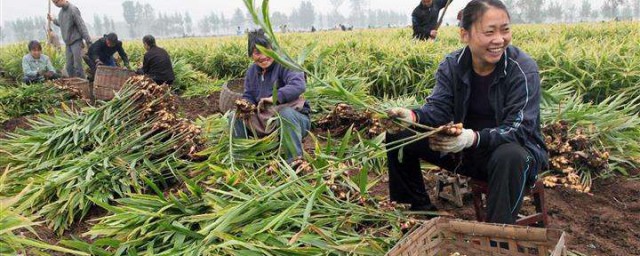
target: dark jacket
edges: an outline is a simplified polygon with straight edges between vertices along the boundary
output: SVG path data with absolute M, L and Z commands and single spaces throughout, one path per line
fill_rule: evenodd
M 304 73 L 290 70 L 275 62 L 265 70 L 253 63 L 248 70 L 244 82 L 244 93 L 242 97 L 256 105 L 261 98 L 272 97 L 273 84 L 277 85 L 277 91 L 278 103 L 287 103 L 297 99 L 306 91 L 306 82 Z M 301 112 L 305 114 L 310 114 L 310 106 L 306 101 L 304 107 Z
M 127 55 L 123 48 L 121 40 L 116 42 L 116 46 L 112 47 L 108 47 L 106 41 L 107 41 L 105 37 L 103 37 L 91 45 L 88 51 L 88 54 L 91 60 L 95 60 L 99 59 L 104 63 L 113 57 L 114 53 L 118 52 L 125 65 L 128 66 L 129 60 Z
M 444 8 L 448 0 L 434 0 L 431 7 L 426 7 L 421 3 L 416 7 L 412 13 L 412 17 L 413 37 L 418 39 L 427 40 L 430 36 L 430 31 L 436 27 L 440 10 Z
M 540 80 L 537 63 L 529 56 L 514 46 L 509 46 L 496 66 L 496 79 L 489 89 L 489 102 L 495 113 L 496 127 L 477 131 L 479 135 L 477 147 L 492 150 L 503 144 L 514 142 L 523 146 L 532 154 L 536 161 L 536 168 L 532 175 L 536 175 L 538 170 L 547 166 L 548 160 L 547 152 L 540 126 L 540 103 L 541 95 Z M 436 74 L 436 85 L 424 106 L 420 109 L 414 110 L 418 118 L 419 123 L 434 127 L 446 124 L 450 122 L 463 123 L 466 117 L 470 95 L 470 82 L 472 69 L 470 48 L 465 48 L 449 54 L 440 65 Z
M 171 60 L 169 54 L 162 48 L 155 46 L 149 49 L 145 54 L 143 60 L 143 66 L 139 73 L 145 74 L 155 81 L 164 81 L 166 82 L 175 80 L 175 77 Z
M 85 39 L 87 44 L 91 44 L 91 39 L 88 32 L 87 28 L 81 16 L 79 9 L 74 5 L 68 2 L 67 5 L 62 7 L 59 13 L 58 18 L 53 20 L 54 24 L 60 27 L 62 35 L 62 38 L 66 45 L 71 45 L 79 40 Z

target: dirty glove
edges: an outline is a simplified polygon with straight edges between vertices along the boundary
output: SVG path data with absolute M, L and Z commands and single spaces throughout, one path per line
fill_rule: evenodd
M 389 118 L 394 118 L 402 120 L 406 122 L 413 123 L 415 123 L 417 118 L 416 117 L 412 110 L 405 108 L 396 107 L 391 109 L 387 111 L 387 114 Z
M 258 112 L 260 112 L 265 111 L 269 104 L 270 105 L 274 105 L 273 98 L 271 97 L 267 97 L 260 99 L 258 104 L 257 107 Z
M 478 134 L 470 129 L 463 129 L 461 135 L 457 136 L 437 135 L 429 139 L 429 143 L 430 147 L 433 151 L 437 151 L 445 153 L 457 153 L 461 151 L 474 145 L 477 141 Z
M 416 117 L 412 110 L 405 108 L 396 107 L 389 110 L 387 112 L 388 117 L 382 120 L 383 123 L 386 128 L 386 132 L 391 134 L 395 134 L 404 130 L 407 123 L 415 123 L 417 118 Z M 394 122 L 394 119 L 398 119 L 404 121 L 402 125 L 400 125 L 396 122 Z

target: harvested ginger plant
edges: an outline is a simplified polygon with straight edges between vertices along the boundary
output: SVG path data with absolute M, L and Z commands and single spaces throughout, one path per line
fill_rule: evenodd
M 360 112 L 352 107 L 351 105 L 341 103 L 336 105 L 333 111 L 318 121 L 317 125 L 321 130 L 329 132 L 333 136 L 341 136 L 345 134 L 349 128 L 353 126 L 353 130 L 360 131 L 358 130 L 367 129 L 367 136 L 373 137 L 384 132 L 385 130 L 381 121 L 377 118 L 371 112 L 367 111 Z
M 237 107 L 236 114 L 236 118 L 243 120 L 248 120 L 251 116 L 255 114 L 256 110 L 256 105 L 244 99 L 240 99 L 235 101 L 236 109 Z
M 546 187 L 562 186 L 570 188 L 578 191 L 587 193 L 591 191 L 591 176 L 596 175 L 609 169 L 609 152 L 597 148 L 593 143 L 581 129 L 576 130 L 573 134 L 569 131 L 568 123 L 563 121 L 548 125 L 543 128 L 543 132 L 545 136 L 545 144 L 547 145 L 550 157 L 549 165 L 553 171 L 552 175 L 547 176 L 543 179 Z

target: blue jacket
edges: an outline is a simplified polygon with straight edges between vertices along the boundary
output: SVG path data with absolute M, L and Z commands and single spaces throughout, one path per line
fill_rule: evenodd
M 306 82 L 304 73 L 290 70 L 275 62 L 265 70 L 253 63 L 248 70 L 244 82 L 244 93 L 242 97 L 256 105 L 261 98 L 271 97 L 274 83 L 278 89 L 277 91 L 278 103 L 287 103 L 297 99 L 306 91 Z M 310 106 L 306 101 L 304 107 L 301 112 L 305 114 L 310 114 Z
M 49 57 L 47 55 L 41 54 L 40 59 L 34 59 L 30 53 L 24 56 L 22 62 L 23 73 L 25 78 L 35 78 L 37 77 L 42 79 L 40 80 L 44 80 L 44 77 L 41 77 L 39 73 L 41 71 L 51 71 L 55 73 L 55 69 L 52 64 Z
M 412 19 L 413 37 L 418 39 L 422 39 L 424 40 L 429 38 L 431 30 L 435 29 L 438 19 L 439 12 L 446 6 L 447 0 L 434 0 L 431 7 L 427 7 L 420 3 L 413 11 L 411 15 Z
M 479 137 L 475 147 L 493 150 L 502 144 L 514 142 L 524 146 L 536 160 L 536 168 L 532 175 L 536 175 L 538 170 L 547 166 L 548 162 L 548 156 L 546 147 L 540 127 L 540 105 L 541 93 L 540 80 L 537 63 L 529 56 L 515 46 L 508 46 L 496 68 L 497 73 L 496 78 L 489 91 L 489 101 L 495 113 L 495 127 L 478 131 Z M 436 85 L 423 108 L 413 110 L 418 118 L 419 123 L 435 127 L 451 122 L 458 123 L 464 122 L 468 109 L 468 103 L 470 96 L 470 85 L 472 68 L 471 61 L 471 53 L 468 46 L 448 55 L 438 68 L 436 75 Z

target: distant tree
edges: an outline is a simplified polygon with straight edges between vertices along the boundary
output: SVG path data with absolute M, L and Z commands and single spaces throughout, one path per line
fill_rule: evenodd
M 329 12 L 327 19 L 328 19 L 328 23 L 332 25 L 333 26 L 337 26 L 335 25 L 341 24 L 346 22 L 346 18 L 339 12 L 338 11 L 334 11 L 330 13 Z
M 183 13 L 176 12 L 175 15 L 174 21 L 176 24 L 175 30 L 174 34 L 181 36 L 184 35 L 186 29 L 185 28 L 185 20 L 182 14 Z
M 135 3 L 131 0 L 127 0 L 122 3 L 123 9 L 123 15 L 126 22 L 129 26 L 130 32 L 130 36 L 132 37 L 136 37 L 136 33 L 135 30 L 141 18 L 143 6 L 139 3 Z
M 561 21 L 561 19 L 564 15 L 562 5 L 554 0 L 551 0 L 545 12 L 548 16 L 548 20 L 558 22 L 556 21 Z
M 366 18 L 364 14 L 365 5 L 367 5 L 367 0 L 350 0 L 351 13 L 349 17 L 349 20 L 352 25 L 360 27 L 365 27 L 366 25 Z
M 572 4 L 565 4 L 565 10 L 563 13 L 565 22 L 574 22 L 576 18 L 577 13 L 575 4 L 571 3 Z
M 220 13 L 220 25 L 222 29 L 223 27 L 223 29 L 228 27 L 230 22 L 230 21 L 225 18 L 224 13 Z
M 580 17 L 581 19 L 588 20 L 590 17 L 592 13 L 591 4 L 589 0 L 583 0 L 580 9 Z
M 111 31 L 115 32 L 116 30 L 116 28 L 115 23 L 113 19 L 110 19 L 110 31 Z
M 216 14 L 212 12 L 208 15 L 207 15 L 199 22 L 198 26 L 201 32 L 205 34 L 206 35 L 210 33 L 210 32 L 214 32 L 216 28 L 218 25 L 218 18 Z
M 633 7 L 629 4 L 624 6 L 621 11 L 621 18 L 628 20 L 633 19 L 634 14 L 633 11 Z
M 102 20 L 98 15 L 94 15 L 94 25 L 93 23 L 94 28 L 94 32 L 96 35 L 100 35 L 102 34 L 104 30 L 103 27 Z
M 343 3 L 347 0 L 329 0 L 332 5 L 333 9 L 337 11 L 342 4 L 345 4 Z
M 315 16 L 316 16 L 315 9 L 312 3 L 307 1 L 303 1 L 300 5 L 298 13 L 300 26 L 303 28 L 310 28 L 313 24 L 314 26 Z
M 45 38 L 45 19 L 41 17 L 28 17 L 24 18 L 20 18 L 13 21 L 9 21 L 8 24 L 9 29 L 11 30 L 14 38 L 19 41 L 23 41 L 39 39 Z
M 97 34 L 100 35 L 109 31 L 113 31 L 114 30 L 111 26 L 111 21 L 107 15 L 103 15 L 101 25 L 102 23 L 102 31 Z M 100 19 L 99 17 L 98 19 Z
M 287 15 L 281 12 L 277 11 L 275 11 L 271 16 L 271 21 L 275 28 L 276 27 L 280 25 L 283 25 L 288 23 L 288 19 Z
M 542 22 L 543 16 L 541 10 L 540 12 L 540 7 L 544 5 L 545 1 L 543 0 L 518 0 L 517 3 L 519 9 L 525 22 L 530 23 L 538 23 Z
M 238 26 L 242 26 L 241 27 L 244 25 L 245 17 L 241 9 L 239 8 L 237 8 L 234 13 L 231 19 L 231 25 L 232 25 L 234 29 Z
M 168 24 L 168 16 L 164 13 L 158 13 L 158 14 L 157 18 L 152 27 L 152 29 L 153 33 L 157 36 L 164 36 L 168 35 L 168 29 L 169 31 Z
M 4 40 L 6 36 L 4 28 L 1 25 L 0 28 L 0 42 L 4 41 Z
M 189 35 L 192 33 L 192 28 L 193 22 L 191 16 L 188 12 L 185 12 L 184 17 L 184 25 L 186 34 Z
M 591 18 L 592 20 L 596 20 L 600 17 L 600 13 L 601 14 L 599 10 L 593 10 L 591 14 Z
M 607 18 L 611 18 L 611 19 L 615 18 L 619 16 L 619 9 L 622 4 L 624 4 L 624 0 L 604 0 L 604 3 L 602 7 L 603 16 Z
M 633 9 L 634 17 L 639 18 L 640 18 L 640 0 L 631 0 L 631 4 Z
M 522 13 L 516 2 L 517 0 L 504 0 L 503 2 L 509 11 L 511 16 L 511 21 L 514 23 L 523 23 Z
M 154 24 L 156 20 L 156 16 L 155 11 L 151 4 L 148 4 L 148 3 L 141 6 L 140 21 L 140 25 L 141 23 L 140 29 L 142 29 L 143 34 L 147 34 L 151 32 L 153 29 Z
M 212 28 L 212 32 L 215 32 L 219 30 L 222 26 L 224 21 L 223 21 L 221 17 L 220 17 L 214 13 L 211 13 L 210 17 L 209 15 L 209 23 L 211 24 Z

